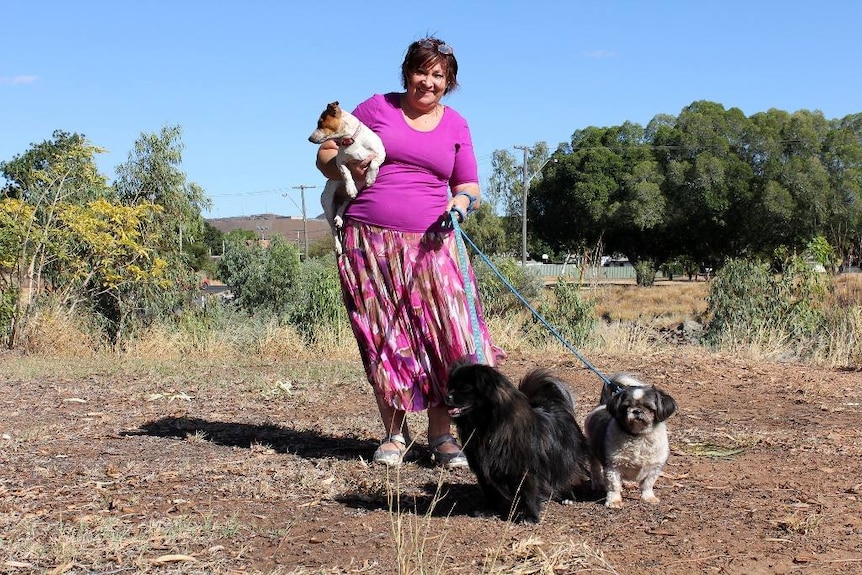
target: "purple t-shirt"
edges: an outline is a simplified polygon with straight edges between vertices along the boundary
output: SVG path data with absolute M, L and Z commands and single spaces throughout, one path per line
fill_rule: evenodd
M 353 114 L 381 137 L 386 151 L 386 157 L 375 183 L 362 191 L 350 204 L 346 212 L 347 217 L 360 222 L 405 232 L 423 232 L 438 228 L 444 216 L 450 188 L 467 183 L 478 183 L 478 168 L 468 125 L 465 119 L 452 108 L 444 107 L 443 115 L 437 127 L 430 132 L 421 132 L 409 126 L 402 114 L 399 93 L 390 93 L 385 95 L 377 94 L 357 106 Z

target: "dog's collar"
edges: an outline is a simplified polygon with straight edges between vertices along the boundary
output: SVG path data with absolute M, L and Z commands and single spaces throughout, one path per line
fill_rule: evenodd
M 338 143 L 339 146 L 346 147 L 352 145 L 355 140 L 358 136 L 363 124 L 359 123 L 354 133 L 350 136 L 341 138 Z
M 612 395 L 616 395 L 622 392 L 625 386 L 615 382 L 609 380 L 605 380 L 605 385 L 610 391 Z

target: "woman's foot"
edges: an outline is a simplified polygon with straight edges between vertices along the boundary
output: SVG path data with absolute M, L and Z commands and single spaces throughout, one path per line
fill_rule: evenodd
M 407 442 L 403 434 L 391 434 L 383 439 L 373 456 L 373 461 L 391 467 L 395 467 L 400 466 L 408 449 Z
M 436 464 L 448 469 L 467 467 L 469 464 L 460 446 L 451 434 L 443 434 L 429 441 L 429 448 L 431 452 L 432 458 Z

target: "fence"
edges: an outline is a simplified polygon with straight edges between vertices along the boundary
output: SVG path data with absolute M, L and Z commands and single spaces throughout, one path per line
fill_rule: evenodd
M 583 281 L 628 280 L 634 281 L 636 277 L 635 269 L 632 265 L 591 266 L 584 268 L 571 264 L 534 264 L 528 265 L 528 269 L 535 269 L 537 273 L 546 278 L 564 277 L 576 280 L 583 279 Z M 662 271 L 656 273 L 656 279 L 666 279 Z

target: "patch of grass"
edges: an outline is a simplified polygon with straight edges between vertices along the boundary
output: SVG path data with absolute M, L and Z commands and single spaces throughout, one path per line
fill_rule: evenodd
M 591 289 L 596 303 L 596 314 L 608 322 L 636 322 L 645 323 L 658 327 L 667 327 L 677 325 L 687 319 L 701 319 L 707 310 L 707 298 L 709 287 L 708 282 L 667 282 L 648 287 L 632 285 L 610 285 L 598 284 Z
M 211 573 L 219 571 L 220 560 L 212 552 L 222 538 L 236 537 L 243 527 L 235 517 L 217 518 L 212 515 L 167 517 L 141 522 L 98 514 L 87 514 L 72 520 L 61 519 L 52 522 L 36 517 L 7 517 L 0 523 L 4 536 L 6 564 L 19 564 L 43 572 L 67 572 L 75 565 L 85 565 L 94 572 L 141 571 L 158 562 L 159 558 L 171 554 L 184 555 L 195 559 L 200 558 L 200 564 L 194 569 L 181 571 L 185 573 Z
M 619 573 L 604 556 L 602 552 L 586 543 L 571 539 L 564 541 L 545 542 L 539 537 L 534 535 L 521 539 L 517 539 L 504 549 L 499 551 L 495 550 L 493 558 L 487 557 L 482 572 L 491 575 L 524 575 L 542 573 L 572 573 L 583 572 L 613 574 Z
M 681 450 L 687 455 L 699 457 L 703 457 L 721 459 L 730 459 L 745 452 L 746 448 L 737 447 L 731 448 L 709 443 L 686 443 Z
M 796 510 L 780 519 L 771 521 L 774 525 L 786 533 L 809 536 L 815 533 L 824 518 L 822 513 L 805 510 Z

